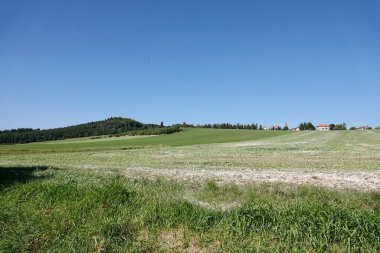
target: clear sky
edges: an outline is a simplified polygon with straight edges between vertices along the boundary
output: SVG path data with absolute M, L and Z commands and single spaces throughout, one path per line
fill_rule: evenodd
M 303 121 L 310 121 L 315 124 L 345 122 L 349 125 L 380 125 L 380 1 L 355 0 L 287 1 L 214 1 L 94 1 L 29 1 L 5 0 L 0 3 L 0 129 L 26 127 L 50 128 L 104 119 L 111 116 L 129 117 L 147 123 L 216 123 L 220 122 L 241 123 L 257 122 L 266 125 L 289 123 L 292 127 Z

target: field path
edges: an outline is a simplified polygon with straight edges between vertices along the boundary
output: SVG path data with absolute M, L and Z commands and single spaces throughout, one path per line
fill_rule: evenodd
M 244 170 L 214 170 L 210 169 L 206 170 L 186 169 L 165 169 L 143 168 L 129 168 L 122 173 L 129 178 L 141 178 L 154 179 L 160 177 L 180 181 L 202 181 L 213 180 L 219 183 L 231 183 L 242 184 L 259 183 L 272 182 L 287 183 L 299 185 L 310 185 L 338 189 L 354 189 L 362 191 L 380 191 L 380 171 L 352 171 L 348 172 L 340 171 L 289 171 L 267 170 L 252 170 L 248 169 Z

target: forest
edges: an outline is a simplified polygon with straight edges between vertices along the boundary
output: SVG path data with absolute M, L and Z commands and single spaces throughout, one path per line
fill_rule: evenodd
M 172 133 L 180 130 L 179 127 L 164 127 L 163 124 L 159 125 L 153 124 L 144 124 L 133 119 L 118 117 L 113 117 L 100 121 L 91 122 L 83 124 L 59 128 L 47 129 L 46 130 L 27 128 L 23 128 L 0 131 L 0 143 L 5 144 L 11 144 L 37 142 L 56 140 L 61 140 L 71 138 L 86 137 L 104 135 L 120 135 L 124 134 L 135 135 L 154 135 Z

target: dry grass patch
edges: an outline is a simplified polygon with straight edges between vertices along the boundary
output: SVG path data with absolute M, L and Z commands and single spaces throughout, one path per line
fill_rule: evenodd
M 158 243 L 165 251 L 170 252 L 177 252 L 192 253 L 199 252 L 197 253 L 210 252 L 208 253 L 216 252 L 220 246 L 220 242 L 216 241 L 204 245 L 204 243 L 200 243 L 200 240 L 194 235 L 183 229 L 173 229 L 171 230 L 165 230 L 160 233 L 158 237 Z

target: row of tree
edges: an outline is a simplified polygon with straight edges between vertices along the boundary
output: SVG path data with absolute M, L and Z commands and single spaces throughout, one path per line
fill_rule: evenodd
M 221 129 L 241 129 L 260 130 L 289 130 L 288 126 L 286 124 L 283 129 L 279 126 L 264 127 L 263 125 L 255 123 L 249 124 L 239 124 L 241 123 L 233 124 L 229 123 L 205 124 L 196 124 L 198 125 L 188 124 L 184 122 L 181 124 L 179 124 L 179 126 L 184 127 L 206 128 Z
M 299 125 L 298 129 L 302 131 L 305 130 L 316 130 L 316 127 L 310 122 L 304 122 L 300 124 Z M 347 130 L 347 128 L 345 123 L 341 123 L 343 124 L 329 124 L 329 130 Z
M 257 123 L 247 124 L 238 124 L 240 123 L 234 124 L 227 123 L 213 124 L 205 124 L 191 125 L 184 123 L 180 125 L 183 127 L 196 127 L 205 128 L 226 129 L 242 129 L 263 130 L 289 130 L 288 126 L 286 125 L 282 128 L 279 126 L 265 127 L 262 125 L 258 125 Z M 316 127 L 310 122 L 304 122 L 299 124 L 298 128 L 302 131 L 307 130 L 316 130 Z M 344 123 L 340 124 L 330 124 L 329 127 L 330 130 L 347 130 L 346 125 L 347 124 Z
M 126 134 L 131 136 L 148 135 L 155 135 L 170 134 L 182 131 L 182 128 L 178 125 L 174 125 L 176 126 L 166 127 L 154 128 L 138 130 L 130 131 L 129 130 Z
M 118 117 L 114 117 L 101 121 L 92 122 L 73 126 L 51 129 L 43 130 L 38 129 L 24 128 L 0 131 L 0 143 L 5 144 L 25 143 L 46 141 L 55 140 L 60 140 L 69 138 L 86 137 L 104 135 L 118 135 L 131 131 L 146 131 L 154 129 L 163 128 L 163 124 L 159 125 L 151 124 L 145 124 L 131 119 Z
M 194 127 L 202 128 L 206 128 L 225 129 L 251 129 L 253 130 L 264 129 L 262 125 L 258 125 L 257 123 L 247 124 L 242 124 L 236 123 L 238 124 L 223 123 L 219 123 L 221 124 L 205 124 L 201 125 L 199 124 Z

